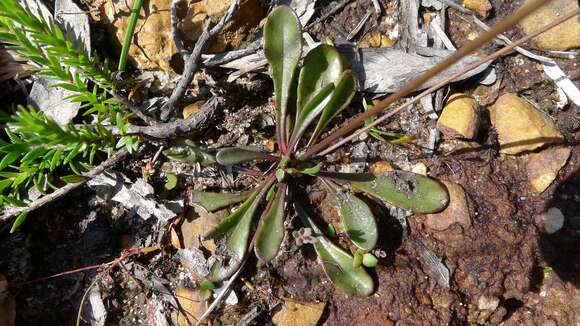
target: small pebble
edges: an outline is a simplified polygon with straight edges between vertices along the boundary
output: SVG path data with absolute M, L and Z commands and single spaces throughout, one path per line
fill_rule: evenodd
M 565 218 L 561 210 L 555 207 L 551 207 L 546 211 L 535 216 L 534 219 L 535 225 L 544 233 L 549 234 L 553 234 L 560 230 L 564 225 Z

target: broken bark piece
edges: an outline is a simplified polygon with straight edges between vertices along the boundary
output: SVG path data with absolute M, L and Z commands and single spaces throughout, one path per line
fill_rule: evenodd
M 475 139 L 480 123 L 480 119 L 477 104 L 473 98 L 467 95 L 461 93 L 457 93 L 450 96 L 437 122 L 437 127 L 447 138 L 458 138 Z
M 361 85 L 362 90 L 373 93 L 392 93 L 397 91 L 413 80 L 421 73 L 427 70 L 454 53 L 453 51 L 431 48 L 415 47 L 416 54 L 411 54 L 395 48 L 370 48 L 356 49 L 345 45 L 338 48 L 349 61 Z M 476 56 L 470 55 L 460 60 L 451 67 L 420 86 L 419 89 L 425 89 L 434 85 L 480 59 Z M 489 64 L 484 64 L 453 81 L 464 80 L 485 70 Z
M 506 93 L 500 97 L 490 109 L 490 113 L 491 123 L 497 132 L 500 146 L 500 153 L 514 155 L 539 148 L 551 143 L 557 143 L 562 141 L 563 137 L 556 127 L 554 123 L 547 114 L 538 110 L 528 102 L 511 93 Z
M 548 188 L 556 178 L 560 170 L 566 163 L 571 153 L 571 149 L 568 147 L 563 147 L 559 146 L 557 147 L 549 148 L 538 153 L 532 154 L 529 157 L 526 164 L 526 169 L 529 182 L 535 191 L 542 192 Z

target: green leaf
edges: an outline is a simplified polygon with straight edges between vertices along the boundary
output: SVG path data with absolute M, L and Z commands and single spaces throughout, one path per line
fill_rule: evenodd
M 404 209 L 419 213 L 431 213 L 439 211 L 447 206 L 449 199 L 447 189 L 439 182 L 431 178 L 410 172 L 404 171 L 390 171 L 377 176 L 369 175 L 365 175 L 371 180 L 365 181 L 352 181 L 350 185 L 370 195 Z
M 0 180 L 0 193 L 2 193 L 7 187 L 11 185 L 12 181 L 11 179 L 2 179 L 4 180 Z
M 118 71 L 124 71 L 126 64 L 130 47 L 133 42 L 133 36 L 140 11 L 142 6 L 143 0 L 136 0 L 133 4 L 127 27 L 125 31 L 125 36 L 120 58 L 119 57 Z
M 300 173 L 313 176 L 320 172 L 322 165 L 322 163 L 318 163 L 317 165 L 300 170 Z
M 229 148 L 220 149 L 216 155 L 216 160 L 218 164 L 225 165 L 233 165 L 249 161 L 256 160 L 265 160 L 274 158 L 271 154 L 254 150 L 234 147 Z
M 269 261 L 273 259 L 278 252 L 284 236 L 284 223 L 287 189 L 287 185 L 283 183 L 279 186 L 275 196 L 269 204 L 262 217 L 260 225 L 257 230 L 256 235 L 255 252 L 258 258 L 265 261 Z
M 204 166 L 207 166 L 215 163 L 215 157 L 208 152 L 201 149 L 201 148 L 191 141 L 186 139 L 180 139 L 169 148 L 163 151 L 163 154 L 171 159 L 182 161 L 190 163 L 199 163 Z
M 375 219 L 370 209 L 366 203 L 349 192 L 342 189 L 339 189 L 336 194 L 336 199 L 339 213 L 341 220 L 350 239 L 360 250 L 369 251 L 377 244 L 378 233 Z
M 306 214 L 299 204 L 295 203 L 295 207 L 298 214 L 305 226 L 313 229 L 317 242 L 313 245 L 326 274 L 335 285 L 344 291 L 350 294 L 362 296 L 368 296 L 374 291 L 374 284 L 372 279 L 362 267 L 353 267 L 353 257 L 324 236 L 323 236 L 320 230 Z
M 259 191 L 255 191 L 244 203 L 241 207 L 219 224 L 211 234 L 212 237 L 225 236 L 225 257 L 220 257 L 225 259 L 217 260 L 212 266 L 210 270 L 210 280 L 214 282 L 222 280 L 233 274 L 240 266 L 247 252 L 249 234 L 252 220 L 260 203 L 273 182 L 273 179 L 269 179 Z
M 377 259 L 373 254 L 369 253 L 365 253 L 362 257 L 362 264 L 367 267 L 373 268 L 376 267 L 377 263 Z
M 26 219 L 28 215 L 28 213 L 27 212 L 23 212 L 19 214 L 13 223 L 9 233 L 12 234 L 19 228 Z
M 208 211 L 212 212 L 222 208 L 227 207 L 245 200 L 253 193 L 249 192 L 245 192 L 240 194 L 224 193 L 207 192 L 199 191 L 192 191 L 190 199 L 190 205 L 196 204 L 201 206 Z
M 293 132 L 291 138 L 290 144 L 295 146 L 311 123 L 322 111 L 329 102 L 331 100 L 334 89 L 334 84 L 329 84 L 324 87 L 308 101 L 308 103 L 299 111 Z
M 309 142 L 312 143 L 320 134 L 332 119 L 333 119 L 349 105 L 355 93 L 356 87 L 356 80 L 352 71 L 348 70 L 342 74 L 336 86 L 331 99 L 324 109 L 321 115 L 314 132 Z
M 60 179 L 65 182 L 68 183 L 79 183 L 85 181 L 86 178 L 84 176 L 80 175 L 69 175 L 65 176 L 61 176 Z
M 301 25 L 294 11 L 289 6 L 279 6 L 270 13 L 264 27 L 264 53 L 272 69 L 272 77 L 274 82 L 275 98 L 276 107 L 280 110 L 280 117 L 285 118 L 287 113 L 288 101 L 297 65 L 300 59 L 302 50 L 301 31 Z
M 298 110 L 302 109 L 313 95 L 320 89 L 329 84 L 336 84 L 344 70 L 344 66 L 340 54 L 337 49 L 332 46 L 322 44 L 313 49 L 305 56 L 303 66 L 300 71 L 297 98 L 297 104 Z
M 177 185 L 178 178 L 177 177 L 177 176 L 171 173 L 168 173 L 166 176 L 166 181 L 165 186 L 164 184 L 165 189 L 170 190 L 174 189 Z
M 21 153 L 17 152 L 8 152 L 2 159 L 0 162 L 0 171 L 4 170 L 7 167 L 15 161 L 20 157 Z

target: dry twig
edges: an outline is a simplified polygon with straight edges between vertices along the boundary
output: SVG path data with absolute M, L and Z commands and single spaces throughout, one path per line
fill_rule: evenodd
M 178 102 L 183 98 L 188 86 L 193 79 L 195 73 L 199 67 L 199 61 L 204 47 L 208 40 L 214 36 L 222 30 L 226 23 L 233 15 L 239 5 L 240 0 L 234 0 L 226 13 L 218 23 L 210 29 L 210 25 L 206 26 L 203 32 L 196 42 L 196 43 L 192 52 L 185 63 L 184 72 L 182 76 L 167 102 L 162 108 L 160 117 L 162 121 L 165 121 L 174 110 Z

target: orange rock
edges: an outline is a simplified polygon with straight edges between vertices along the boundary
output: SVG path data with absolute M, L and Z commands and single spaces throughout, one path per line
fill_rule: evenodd
M 375 175 L 379 175 L 385 172 L 388 172 L 396 170 L 395 169 L 389 162 L 385 161 L 380 161 L 373 163 L 369 168 L 371 173 Z
M 533 107 L 530 103 L 511 93 L 507 93 L 499 97 L 495 104 L 490 109 L 490 114 L 491 122 L 498 134 L 501 153 L 514 155 L 526 151 L 530 151 L 541 147 L 547 144 L 561 142 L 563 137 L 557 129 L 554 123 L 549 116 Z
M 548 188 L 556 178 L 560 170 L 566 163 L 571 153 L 571 149 L 568 147 L 553 147 L 531 155 L 530 156 L 526 164 L 526 169 L 529 181 L 532 187 L 538 192 L 542 192 Z
M 469 227 L 471 224 L 471 219 L 467 196 L 462 186 L 456 183 L 445 181 L 443 181 L 449 192 L 449 204 L 442 212 L 427 215 L 424 223 L 427 228 L 437 231 L 441 231 L 445 230 L 455 223 L 457 223 L 465 227 Z
M 492 9 L 492 6 L 489 0 L 464 0 L 463 3 L 464 7 L 465 7 L 473 11 L 479 16 L 486 19 Z
M 457 137 L 461 138 L 472 139 L 476 137 L 480 122 L 479 114 L 477 105 L 474 99 L 467 95 L 461 93 L 457 93 L 450 96 L 437 122 L 437 127 L 443 134 L 449 138 L 453 138 Z

